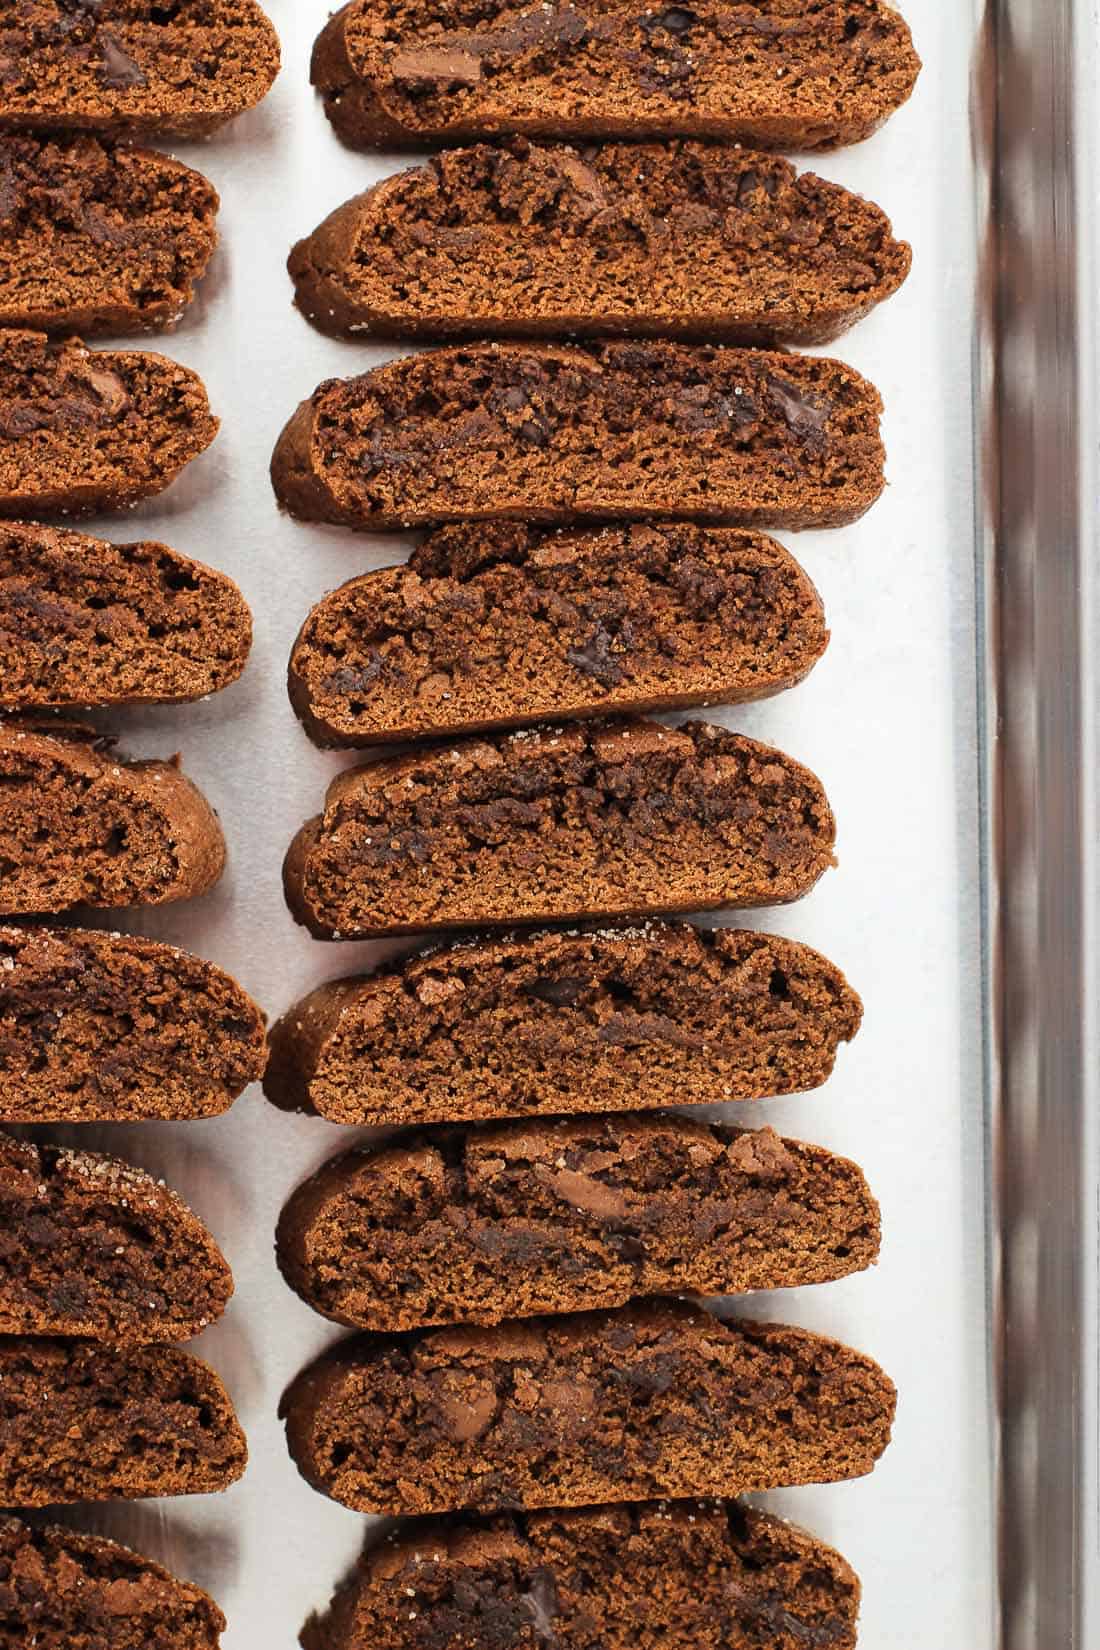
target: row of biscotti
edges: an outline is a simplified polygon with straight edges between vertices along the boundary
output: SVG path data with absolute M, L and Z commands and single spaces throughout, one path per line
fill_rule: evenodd
M 289 849 L 285 871 L 287 897 L 295 914 L 319 937 L 346 938 L 475 926 L 758 906 L 786 902 L 805 894 L 833 862 L 834 819 L 820 783 L 807 769 L 773 749 L 704 721 L 673 728 L 624 718 L 466 741 L 373 762 L 338 776 L 329 789 L 325 812 L 305 826 Z M 75 725 L 0 722 L 0 915 L 33 915 L 89 906 L 154 905 L 200 894 L 214 885 L 225 866 L 224 838 L 211 806 L 172 762 L 123 762 L 96 732 Z
M 763 698 L 804 678 L 829 642 L 822 605 L 810 580 L 786 550 L 763 534 L 679 522 L 552 532 L 518 524 L 442 529 L 414 550 L 408 563 L 360 575 L 316 606 L 295 644 L 289 671 L 290 696 L 309 733 L 321 744 L 359 745 L 520 725 L 542 718 L 673 708 Z M 195 700 L 236 679 L 247 658 L 252 627 L 248 607 L 231 579 L 158 543 L 113 544 L 66 529 L 16 522 L 0 525 L 0 709 L 11 711 Z
M 437 350 L 388 363 L 355 379 L 325 382 L 291 419 L 276 447 L 271 469 L 278 498 L 296 515 L 364 529 L 508 518 L 551 523 L 678 518 L 746 525 L 835 526 L 858 518 L 884 486 L 879 393 L 856 372 L 832 359 L 657 342 L 621 342 L 580 347 L 501 344 Z M 198 377 L 162 356 L 142 352 L 90 351 L 75 341 L 52 345 L 41 333 L 0 331 L 0 516 L 113 509 L 161 491 L 213 441 L 217 427 Z
M 327 333 L 438 338 L 626 334 L 745 344 L 828 342 L 902 285 L 912 257 L 878 207 L 773 155 L 697 142 L 604 145 L 580 151 L 519 142 L 450 152 L 388 179 L 342 206 L 292 252 L 289 264 L 302 313 Z M 0 220 L 0 325 L 91 335 L 171 325 L 191 301 L 216 244 L 217 193 L 207 179 L 175 159 L 93 134 L 0 135 L 0 165 L 6 209 Z
M 356 144 L 428 143 L 502 132 L 582 138 L 683 133 L 799 150 L 855 141 L 869 134 L 909 96 L 920 67 L 907 26 L 886 0 L 766 0 L 748 10 L 712 3 L 639 12 L 618 0 L 605 0 L 591 16 L 562 1 L 531 8 L 496 0 L 465 13 L 441 12 L 416 0 L 403 4 L 352 0 L 325 26 L 314 49 L 312 78 L 340 135 Z M 278 71 L 279 41 L 255 0 L 180 0 L 153 8 L 143 0 L 113 0 L 109 10 L 89 5 L 75 21 L 68 0 L 14 0 L 0 20 L 0 62 L 17 61 L 21 72 L 0 81 L 0 128 L 74 128 L 202 135 L 262 99 Z
M 460 940 L 381 965 L 372 975 L 330 982 L 290 1009 L 273 1029 L 268 1062 L 262 1013 L 241 988 L 213 964 L 149 939 L 72 928 L 0 927 L 0 1120 L 24 1123 L 177 1119 L 216 1115 L 261 1075 L 272 1101 L 347 1125 L 415 1125 L 543 1116 L 759 1099 L 815 1089 L 830 1076 L 838 1045 L 857 1034 L 862 1005 L 839 971 L 809 947 L 760 932 L 651 921 L 640 927 L 543 931 Z
M 221 1491 L 243 1473 L 247 1448 L 227 1393 L 212 1369 L 175 1347 L 221 1314 L 233 1284 L 226 1262 L 196 1216 L 158 1182 L 116 1158 L 0 1140 L 1 1226 L 0 1501 L 10 1507 Z M 35 294 L 52 327 L 68 330 L 87 315 L 103 330 L 175 318 L 212 253 L 217 196 L 204 179 L 162 156 L 129 154 L 114 141 L 139 127 L 199 136 L 258 102 L 273 81 L 280 52 L 268 19 L 252 0 L 179 0 L 162 7 L 135 0 L 75 6 L 67 0 L 14 0 L 0 16 L 0 271 L 5 287 Z M 22 523 L 6 531 L 0 569 L 0 649 L 6 708 L 191 699 L 223 686 L 240 672 L 250 643 L 250 613 L 231 582 L 160 545 L 110 546 Z M 211 1050 L 220 1073 L 183 1104 L 183 1115 L 218 1108 L 229 1043 L 232 1085 L 263 1049 L 262 1021 L 238 987 L 191 958 L 120 938 L 28 930 L 4 931 L 4 1060 L 15 1068 L 0 1116 L 165 1115 L 164 1097 L 129 1110 L 124 1102 L 155 1042 L 168 1087 L 186 1090 L 193 1024 L 175 1048 L 144 1033 L 180 1009 L 189 977 L 206 986 L 198 1016 L 236 1008 Z M 221 874 L 225 848 L 215 814 L 172 763 L 124 764 L 97 735 L 74 726 L 5 723 L 1 729 L 0 902 L 7 913 L 63 911 L 75 903 L 149 904 L 202 892 Z M 36 332 L 12 331 L 0 341 L 0 484 L 7 516 L 116 508 L 161 491 L 213 439 L 217 426 L 197 377 L 161 355 L 89 353 L 77 340 L 52 345 Z M 206 1596 L 108 1542 L 9 1523 L 1 1531 L 0 1638 L 43 1646 L 161 1643 L 185 1650 L 213 1648 L 223 1620 Z M 90 127 L 111 136 L 105 143 L 74 135 Z M 168 988 L 153 1007 L 143 993 Z M 90 1111 L 73 1099 L 91 1091 Z

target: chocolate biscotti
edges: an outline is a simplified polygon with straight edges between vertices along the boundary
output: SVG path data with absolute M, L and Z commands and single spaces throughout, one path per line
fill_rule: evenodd
M 173 1346 L 110 1349 L 79 1341 L 7 1338 L 0 1341 L 0 1504 L 11 1507 L 37 1507 L 74 1502 L 184 1495 L 224 1490 L 243 1473 L 247 1456 L 245 1440 L 222 1382 L 206 1364 Z
M 496 1324 L 504 1319 L 615 1306 L 645 1295 L 728 1295 L 831 1281 L 874 1264 L 879 1248 L 879 1212 L 859 1167 L 820 1148 L 781 1138 L 771 1130 L 738 1131 L 679 1117 L 642 1115 L 569 1121 L 510 1123 L 391 1143 L 334 1158 L 297 1189 L 280 1216 L 275 1249 L 284 1278 L 307 1303 L 334 1321 L 383 1333 L 451 1323 Z
M 192 701 L 221 690 L 242 673 L 252 643 L 251 613 L 240 590 L 228 576 L 156 542 L 114 544 L 69 530 L 36 524 L 0 521 L 0 709 L 26 709 Z
M 718 138 L 798 151 L 858 141 L 873 131 L 910 95 L 920 67 L 908 28 L 889 0 L 755 0 L 751 6 L 731 5 L 728 0 L 644 10 L 620 0 L 595 0 L 581 9 L 562 0 L 536 6 L 487 0 L 445 8 L 429 0 L 352 0 L 329 21 L 313 48 L 312 79 L 341 138 L 356 146 L 443 143 L 495 135 L 644 138 L 662 135 Z
M 215 438 L 219 422 L 211 415 L 204 387 L 197 375 L 162 355 L 141 352 L 89 351 L 77 338 L 54 344 L 41 333 L 0 329 L 0 516 L 85 513 L 122 507 L 165 490 L 187 464 L 205 450 Z
M 654 711 L 761 698 L 799 682 L 819 659 L 828 641 L 821 601 L 810 580 L 782 545 L 758 533 L 677 523 L 552 532 L 512 523 L 441 529 L 414 550 L 408 564 L 363 573 L 323 599 L 311 612 L 292 650 L 288 675 L 290 698 L 311 737 L 321 745 L 359 746 L 522 725 L 548 717 L 590 716 L 613 710 Z
M 426 165 L 392 176 L 340 207 L 292 251 L 288 265 L 302 312 L 326 333 L 431 338 L 631 335 L 746 344 L 827 344 L 899 287 L 908 273 L 912 255 L 878 207 L 775 156 L 706 143 L 616 144 L 583 149 L 538 146 L 521 139 L 505 147 L 480 146 L 436 155 Z
M 852 1478 L 868 1473 L 888 1442 L 895 1404 L 894 1386 L 873 1361 L 834 1341 L 803 1330 L 753 1322 L 723 1322 L 686 1302 L 640 1303 L 613 1311 L 513 1322 L 493 1328 L 447 1328 L 392 1339 L 367 1336 L 340 1344 L 301 1374 L 282 1399 L 290 1452 L 313 1487 L 355 1510 L 389 1514 L 585 1505 L 669 1496 L 718 1495 Z
M 204 136 L 261 101 L 279 71 L 279 42 L 270 22 L 255 0 L 174 0 L 158 5 L 139 0 L 7 0 L 0 17 L 0 130 L 63 128 L 110 132 L 169 133 L 185 137 Z
M 698 1650 L 701 1644 L 732 1650 L 854 1650 L 861 1588 L 857 1576 L 835 1550 L 782 1520 L 733 1502 L 687 1501 L 459 1518 L 401 1531 L 370 1547 L 323 1617 L 310 1620 L 301 1638 L 306 1650 L 425 1650 L 429 1646 L 478 1646 L 480 1650 L 536 1650 L 540 1645 L 575 1650 Z
M 216 244 L 217 192 L 200 173 L 165 155 L 117 144 L 90 134 L 42 136 L 20 132 L 0 138 L 0 325 L 31 329 L 75 331 L 83 334 L 122 333 L 165 326 L 176 320 L 190 302 Z
M 582 347 L 502 344 L 446 348 L 398 359 L 349 380 L 326 380 L 298 409 L 282 432 L 271 461 L 277 499 L 293 516 L 368 530 L 425 526 L 452 521 L 513 519 L 552 522 L 675 517 L 748 526 L 804 528 L 841 525 L 858 519 L 875 500 L 884 486 L 879 392 L 852 369 L 830 358 L 665 343 L 619 341 Z
M 233 1290 L 232 1275 L 215 1241 L 200 1220 L 177 1195 L 147 1173 L 115 1157 L 20 1141 L 0 1132 L 0 1334 L 84 1337 L 119 1346 L 189 1340 L 222 1314 Z
M 0 722 L 0 916 L 58 913 L 79 905 L 110 907 L 159 904 L 197 896 L 215 885 L 225 866 L 225 843 L 216 814 L 196 787 L 181 772 L 177 761 L 126 761 L 112 753 L 112 742 L 88 728 L 66 723 Z
M 283 872 L 290 909 L 317 937 L 348 938 L 480 925 L 763 905 L 790 901 L 806 893 L 833 862 L 834 818 L 819 781 L 803 766 L 774 750 L 713 724 L 692 721 L 675 728 L 626 718 L 459 741 L 349 769 L 330 784 L 324 814 L 307 823 L 291 844 Z
M 184 1120 L 223 1113 L 249 1083 L 261 1077 L 266 1061 L 264 1018 L 256 1004 L 229 975 L 206 960 L 153 940 L 78 928 L 0 925 L 0 1121 L 11 1123 L 135 1122 L 147 1119 Z
M 326 983 L 289 1010 L 273 1027 L 265 1090 L 274 1103 L 347 1124 L 388 1126 L 748 1100 L 812 1089 L 828 1080 L 838 1045 L 858 1032 L 863 1005 L 838 969 L 807 946 L 765 933 L 655 921 L 616 930 L 546 931 L 458 941 L 382 964 L 372 975 Z
M 0 1516 L 0 1644 L 9 1650 L 24 1646 L 42 1650 L 137 1650 L 144 1646 L 165 1650 L 216 1650 L 226 1623 L 221 1611 L 204 1591 L 173 1576 L 161 1566 L 115 1542 L 59 1526 L 33 1527 L 9 1516 Z

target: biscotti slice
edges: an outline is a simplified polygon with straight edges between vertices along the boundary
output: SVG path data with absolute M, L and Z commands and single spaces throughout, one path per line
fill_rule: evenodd
M 233 978 L 208 961 L 157 941 L 91 930 L 0 925 L 0 1120 L 9 1123 L 135 1122 L 148 1119 L 185 1120 L 223 1113 L 250 1082 L 260 1079 L 267 1059 L 263 1013 Z
M 353 0 L 331 19 L 314 45 L 311 76 L 343 141 L 365 147 L 447 142 L 514 133 L 575 139 L 670 136 L 707 137 L 799 150 L 856 142 L 870 134 L 909 97 L 921 66 L 908 28 L 889 0 L 757 0 L 750 6 L 732 6 L 725 0 L 648 9 L 619 0 L 597 0 L 580 10 L 562 0 L 534 6 L 483 0 L 443 7 L 435 0 Z
M 9 1338 L 0 1341 L 0 1504 L 12 1507 L 37 1507 L 64 1503 L 209 1493 L 225 1489 L 243 1474 L 247 1456 L 246 1442 L 222 1382 L 208 1365 L 175 1347 L 153 1346 L 117 1350 L 79 1341 Z
M 304 1650 L 420 1650 L 437 1645 L 527 1650 L 554 1645 L 565 1650 L 762 1650 L 854 1650 L 861 1588 L 857 1576 L 835 1550 L 784 1521 L 733 1502 L 685 1501 L 510 1514 L 482 1520 L 469 1516 L 404 1529 L 369 1548 L 322 1618 L 312 1618 L 302 1635 Z
M 568 1121 L 514 1123 L 423 1136 L 334 1158 L 296 1190 L 279 1219 L 275 1248 L 284 1279 L 313 1309 L 342 1324 L 387 1333 L 451 1323 L 495 1324 L 507 1318 L 616 1306 L 645 1295 L 729 1295 L 830 1281 L 873 1265 L 879 1249 L 879 1211 L 858 1166 L 821 1148 L 781 1138 L 770 1129 L 739 1131 L 678 1117 L 636 1115 Z
M 321 745 L 358 746 L 522 725 L 548 717 L 592 716 L 612 710 L 656 711 L 761 698 L 799 682 L 823 654 L 828 638 L 821 601 L 810 580 L 782 545 L 758 533 L 678 523 L 553 532 L 517 525 L 442 528 L 414 551 L 408 564 L 367 572 L 327 596 L 310 614 L 292 650 L 288 676 L 291 701 L 312 738 Z
M 0 1333 L 88 1338 L 116 1345 L 181 1341 L 193 1337 L 222 1314 L 234 1287 L 231 1272 L 209 1231 L 179 1197 L 147 1173 L 115 1157 L 18 1141 L 0 1132 Z
M 397 1338 L 365 1336 L 342 1343 L 303 1372 L 282 1398 L 290 1452 L 303 1476 L 321 1492 L 356 1510 L 389 1515 L 586 1505 L 670 1496 L 719 1495 L 853 1478 L 869 1472 L 889 1440 L 896 1396 L 892 1383 L 873 1361 L 834 1341 L 803 1330 L 753 1322 L 724 1322 L 684 1302 L 645 1302 L 611 1311 L 511 1322 L 492 1328 L 445 1328 Z
M 447 348 L 398 359 L 353 379 L 325 381 L 296 411 L 280 437 L 271 462 L 277 499 L 293 516 L 369 530 L 424 526 L 451 521 L 513 519 L 551 522 L 676 517 L 749 526 L 804 528 L 843 525 L 863 515 L 884 486 L 879 392 L 850 368 L 828 358 L 655 342 L 612 342 L 581 347 L 503 344 Z
M 301 311 L 325 333 L 430 338 L 604 336 L 618 334 L 746 344 L 825 344 L 899 288 L 909 271 L 912 251 L 894 238 L 887 216 L 869 202 L 776 156 L 704 143 L 614 144 L 583 149 L 536 146 L 520 138 L 507 147 L 479 146 L 435 156 L 428 164 L 390 177 L 337 209 L 290 253 L 289 266 Z
M 169 133 L 186 137 L 204 136 L 261 101 L 280 68 L 279 42 L 272 25 L 255 0 L 171 0 L 161 5 L 146 0 L 15 0 L 7 0 L 0 18 L 0 130 L 65 128 L 108 132 Z
M 215 188 L 197 172 L 168 156 L 84 134 L 74 136 L 13 134 L 0 139 L 0 326 L 88 333 L 123 333 L 165 326 L 176 320 L 194 297 L 194 284 L 203 275 L 217 240 L 215 221 L 219 203 Z
M 862 1015 L 861 1001 L 836 966 L 807 946 L 766 933 L 651 921 L 638 928 L 572 931 L 550 930 L 458 941 L 381 964 L 372 975 L 328 982 L 293 1007 L 273 1026 L 265 1090 L 276 1105 L 318 1113 L 336 1123 L 386 1126 L 750 1100 L 814 1089 L 830 1077 L 838 1044 L 856 1036 Z
M 26 709 L 192 701 L 221 690 L 241 674 L 251 646 L 252 616 L 240 590 L 228 576 L 154 541 L 114 544 L 69 530 L 36 524 L 0 522 L 0 709 Z
M 31 1645 L 37 1650 L 172 1650 L 217 1650 L 226 1620 L 213 1600 L 199 1588 L 175 1577 L 158 1564 L 114 1542 L 58 1526 L 32 1527 L 12 1517 L 0 1517 L 0 1644 L 9 1650 Z
M 111 740 L 73 723 L 0 722 L 0 916 L 62 912 L 75 906 L 112 907 L 161 904 L 200 895 L 216 884 L 225 866 L 225 842 L 215 811 L 173 760 L 127 761 L 113 754 Z
M 324 814 L 304 825 L 288 851 L 283 876 L 290 909 L 317 937 L 348 938 L 480 925 L 764 905 L 790 901 L 806 893 L 833 862 L 834 818 L 819 780 L 790 757 L 715 725 L 692 721 L 675 728 L 626 718 L 458 741 L 348 770 L 329 785 Z
M 207 449 L 217 433 L 218 421 L 211 415 L 204 387 L 197 375 L 162 355 L 140 352 L 89 351 L 77 338 L 53 344 L 43 333 L 0 329 L 0 516 L 79 514 L 122 507 L 165 490 L 187 464 Z

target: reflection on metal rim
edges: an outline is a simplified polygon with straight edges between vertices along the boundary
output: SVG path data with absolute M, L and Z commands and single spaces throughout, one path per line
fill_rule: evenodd
M 1097 1044 L 1096 1039 L 1096 712 L 1094 396 L 1092 167 L 1096 14 L 1094 6 L 1070 0 L 988 0 L 974 78 L 976 138 L 985 187 L 978 342 L 980 475 L 979 527 L 986 853 L 987 1062 L 993 1305 L 991 1354 L 997 1429 L 996 1491 L 999 1546 L 1000 1650 L 1094 1650 L 1100 1642 L 1096 1589 Z

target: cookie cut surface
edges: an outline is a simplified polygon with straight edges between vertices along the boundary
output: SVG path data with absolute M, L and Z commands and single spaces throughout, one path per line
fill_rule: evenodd
M 797 151 L 854 142 L 868 136 L 909 97 L 920 68 L 908 27 L 889 0 L 755 0 L 749 5 L 709 2 L 641 9 L 618 0 L 520 5 L 494 0 L 464 0 L 443 8 L 434 0 L 352 0 L 327 23 L 314 46 L 311 75 L 337 133 L 349 144 L 367 147 L 463 141 L 486 136 L 517 134 L 584 140 L 595 138 L 711 137 Z
M 162 355 L 133 351 L 90 351 L 77 339 L 53 343 L 43 333 L 0 329 L 0 516 L 75 514 L 117 509 L 162 491 L 213 442 L 219 423 L 211 414 L 204 387 L 197 375 Z
M 855 1650 L 860 1581 L 838 1552 L 782 1520 L 733 1502 L 685 1501 L 540 1512 L 412 1525 L 369 1549 L 324 1616 L 310 1620 L 301 1638 L 305 1650 L 420 1650 L 439 1645 L 481 1646 L 486 1650 L 532 1650 L 554 1643 L 564 1650 L 697 1650 L 702 1641 L 726 1650 Z
M 221 1380 L 205 1363 L 172 1346 L 108 1349 L 77 1341 L 7 1338 L 0 1341 L 0 1389 L 5 1397 L 0 1422 L 0 1500 L 10 1507 L 36 1507 L 75 1502 L 220 1492 L 243 1474 L 247 1455 L 245 1440 Z
M 365 1336 L 339 1345 L 291 1383 L 282 1404 L 291 1456 L 313 1487 L 357 1511 L 407 1515 L 448 1511 L 571 1506 L 672 1496 L 723 1495 L 857 1477 L 869 1472 L 889 1440 L 896 1398 L 892 1383 L 873 1361 L 832 1340 L 798 1329 L 746 1321 L 726 1323 L 684 1302 L 640 1303 L 613 1311 L 514 1321 L 492 1328 L 446 1328 L 395 1338 Z
M 250 1082 L 260 1079 L 267 1061 L 263 1013 L 235 980 L 212 963 L 174 947 L 144 938 L 72 928 L 35 926 L 0 926 L 0 1121 L 25 1123 L 184 1120 L 223 1113 Z
M 28 523 L 0 523 L 0 709 L 23 709 L 194 701 L 224 688 L 242 673 L 252 643 L 251 613 L 238 587 L 228 576 L 154 541 L 114 544 L 69 530 Z
M 863 1009 L 858 996 L 835 965 L 808 947 L 770 934 L 650 920 L 640 927 L 566 932 L 556 930 L 460 940 L 384 963 L 371 975 L 328 982 L 295 1005 L 273 1026 L 265 1092 L 279 1106 L 317 1112 L 335 1123 L 393 1126 L 559 1113 L 606 1112 L 751 1099 L 815 1089 L 830 1077 L 838 1045 L 856 1036 Z
M 231 1272 L 209 1231 L 185 1203 L 156 1178 L 116 1157 L 18 1141 L 0 1132 L 0 1333 L 80 1337 L 117 1345 L 181 1341 L 192 1338 L 222 1314 L 234 1287 Z
M 322 331 L 339 335 L 442 338 L 633 335 L 746 344 L 827 344 L 902 285 L 912 256 L 878 207 L 773 155 L 696 142 L 568 147 L 539 146 L 521 139 L 501 148 L 484 145 L 434 156 L 427 164 L 391 177 L 338 208 L 290 253 L 289 267 L 301 311 Z
M 227 1622 L 214 1601 L 199 1588 L 172 1575 L 160 1565 L 110 1540 L 58 1526 L 33 1527 L 5 1515 L 0 1518 L 0 1646 L 33 1646 L 43 1650 L 141 1650 L 156 1644 L 162 1650 L 216 1650 Z
M 91 134 L 43 136 L 11 133 L 0 137 L 0 325 L 31 329 L 73 331 L 85 334 L 126 333 L 171 325 L 190 303 L 216 244 L 217 192 L 200 173 L 163 154 L 124 146 Z
M 691 721 L 675 728 L 627 718 L 428 746 L 420 753 L 376 761 L 338 776 L 329 787 L 324 814 L 304 825 L 288 851 L 283 877 L 290 909 L 317 937 L 356 937 L 470 926 L 782 903 L 806 893 L 833 862 L 834 819 L 819 781 L 790 757 L 712 724 Z
M 91 0 L 7 0 L 0 21 L 0 130 L 64 128 L 118 133 L 157 133 L 199 138 L 261 102 L 280 68 L 279 42 L 272 25 L 255 0 Z
M 174 761 L 126 761 L 113 755 L 110 740 L 76 724 L 0 721 L 0 916 L 61 912 L 79 905 L 110 907 L 158 904 L 196 896 L 211 889 L 225 869 L 225 843 L 215 812 Z
M 356 378 L 327 380 L 297 409 L 276 444 L 271 469 L 276 498 L 293 516 L 368 530 L 505 519 L 571 523 L 589 520 L 681 518 L 746 526 L 803 528 L 844 525 L 863 515 L 884 486 L 879 392 L 849 367 L 828 358 L 657 342 L 612 342 L 580 347 L 499 343 L 439 349 L 392 361 Z
M 275 1250 L 285 1279 L 307 1303 L 334 1321 L 383 1333 L 451 1323 L 495 1324 L 507 1318 L 617 1306 L 644 1295 L 728 1295 L 830 1281 L 874 1264 L 879 1246 L 879 1213 L 859 1167 L 818 1147 L 780 1138 L 773 1130 L 741 1131 L 670 1116 L 630 1115 L 570 1121 L 513 1123 L 388 1143 L 332 1159 L 294 1192 L 279 1220 Z
M 291 701 L 312 738 L 321 745 L 350 746 L 490 730 L 555 717 L 589 716 L 610 710 L 656 711 L 760 698 L 799 682 L 820 658 L 828 639 L 820 597 L 809 579 L 783 546 L 761 534 L 676 523 L 553 533 L 518 524 L 440 529 L 414 550 L 407 565 L 368 571 L 326 596 L 309 615 L 292 651 L 288 676 Z

